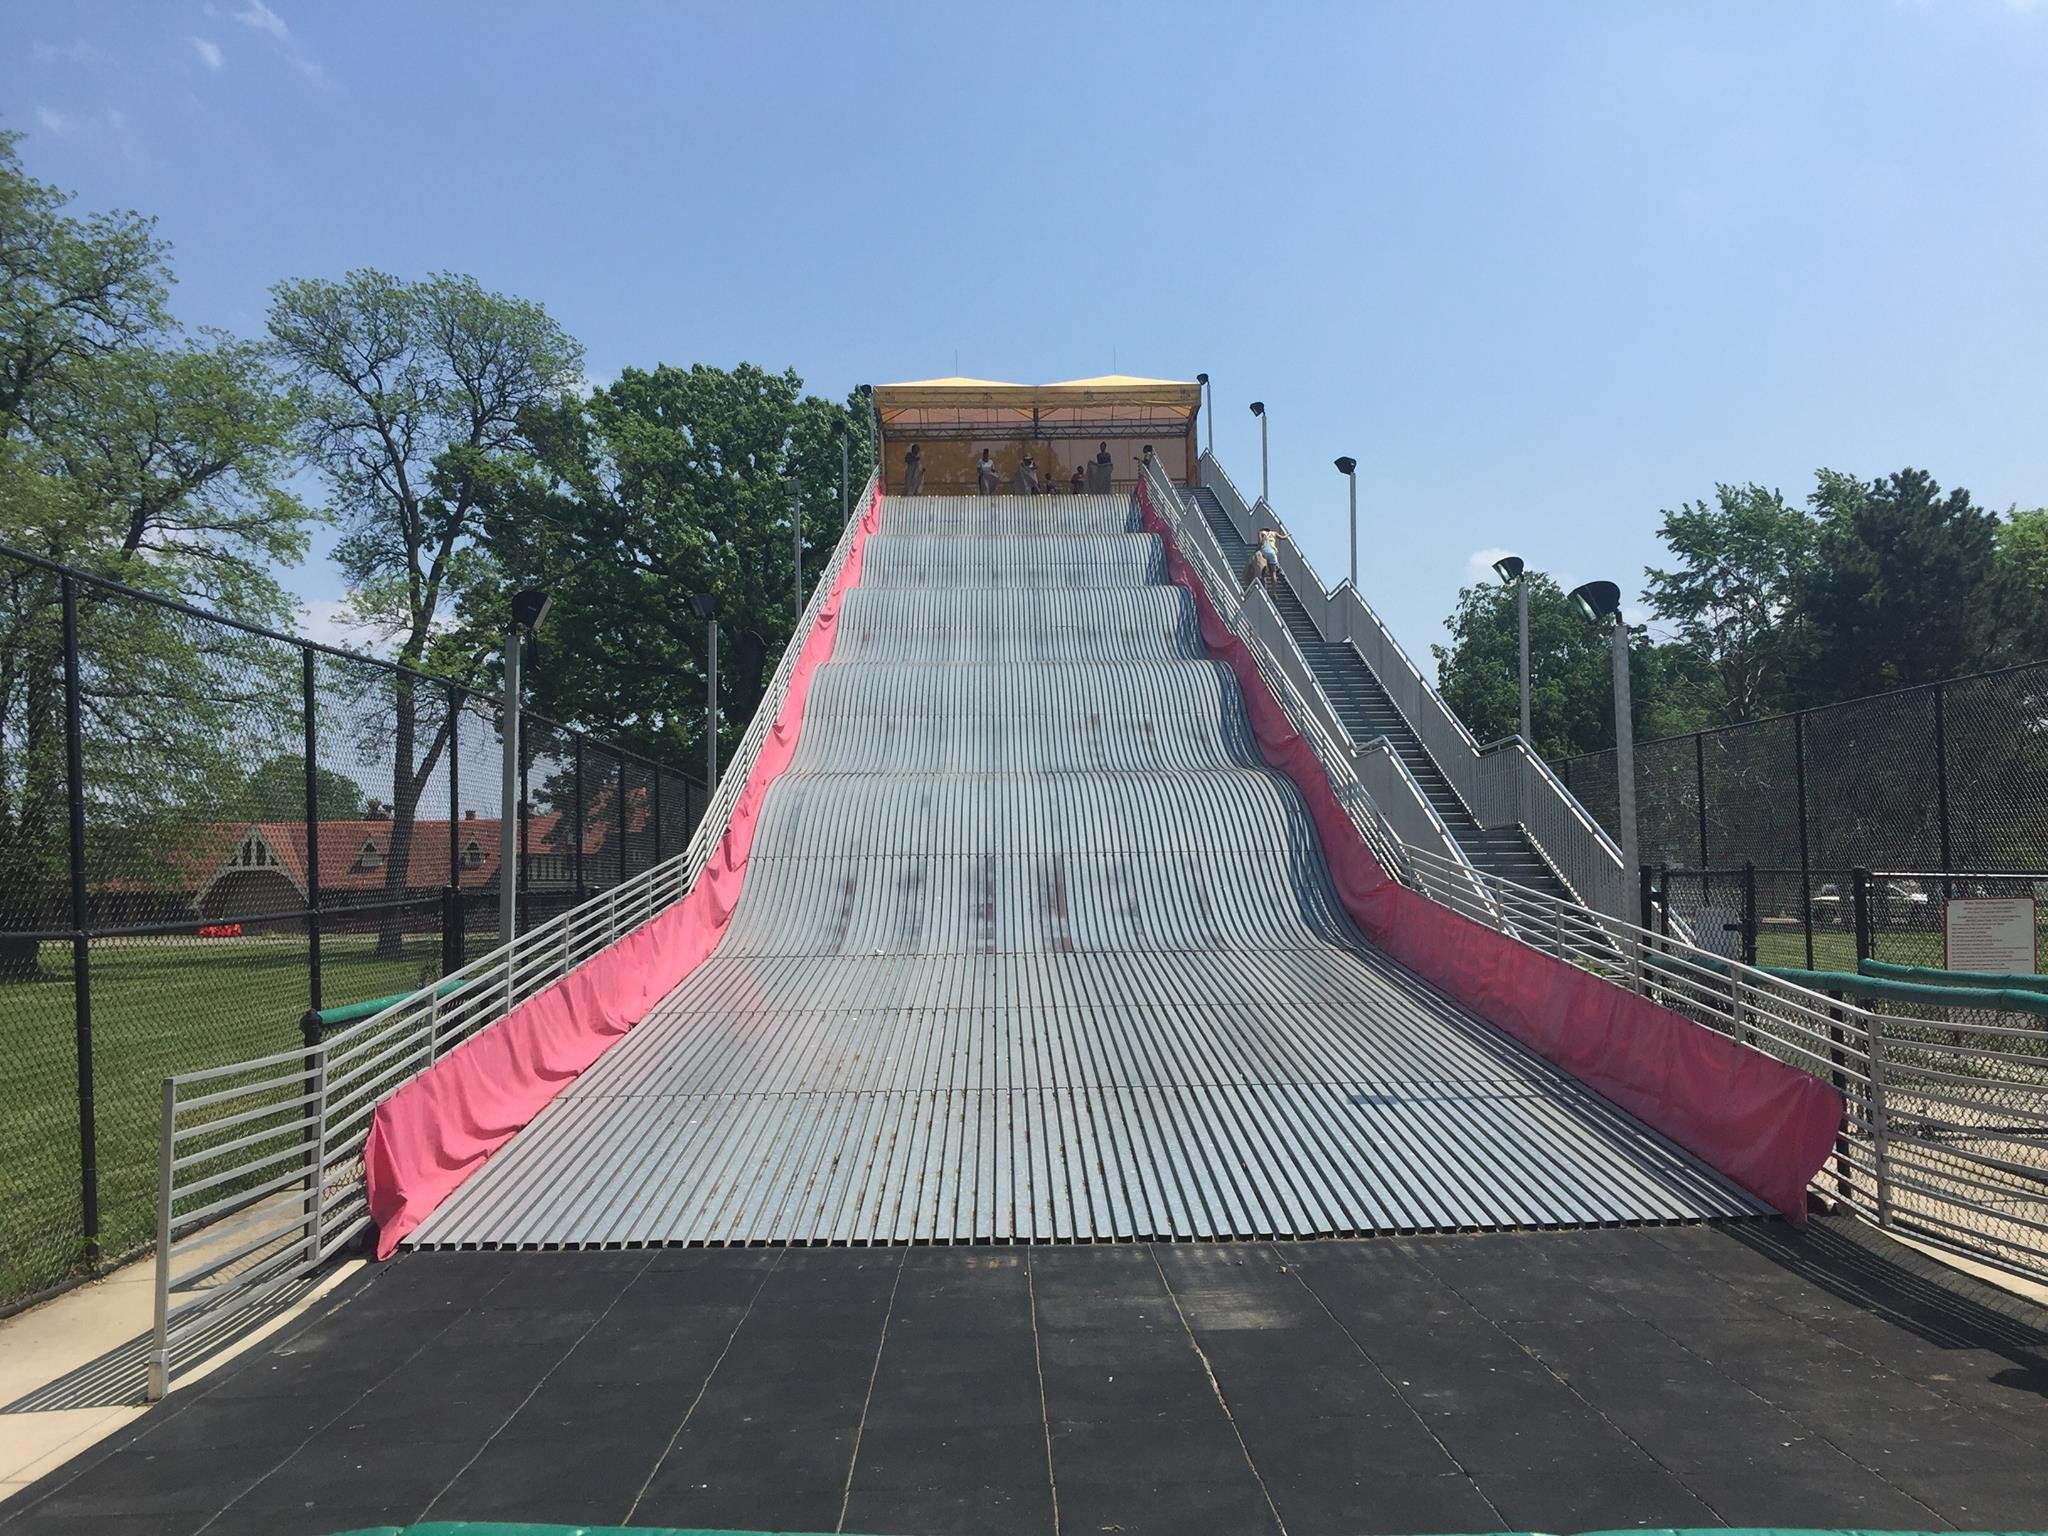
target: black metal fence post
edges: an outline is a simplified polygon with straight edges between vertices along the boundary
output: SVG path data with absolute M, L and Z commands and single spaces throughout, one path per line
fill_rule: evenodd
M 449 768 L 448 814 L 449 818 L 449 885 L 444 891 L 442 910 L 442 973 L 446 977 L 466 964 L 465 910 L 461 890 L 462 869 L 460 843 L 461 816 L 460 801 L 460 723 L 464 707 L 464 690 L 452 685 L 447 692 L 448 732 L 447 756 Z
M 1694 735 L 1697 809 L 1700 867 L 1703 871 L 1709 868 L 1709 842 L 1707 798 L 1704 774 L 1704 734 L 1697 731 Z
M 623 884 L 628 874 L 627 854 L 628 830 L 630 819 L 626 790 L 625 756 L 622 749 L 614 748 L 613 753 L 616 766 L 616 785 L 614 816 L 618 847 L 616 883 Z
M 82 687 L 76 585 L 69 573 L 61 577 L 71 919 L 82 1213 L 86 1262 L 96 1267 L 101 1258 L 94 1079 L 90 949 L 88 915 L 82 729 Z
M 1952 857 L 1945 724 L 1945 688 L 1938 682 L 1933 688 L 1934 726 L 1940 853 L 1940 869 L 1945 873 L 1955 868 Z M 1952 884 L 1944 878 L 1943 896 L 1952 894 Z
M 302 648 L 302 681 L 305 841 L 309 1010 L 315 1017 L 322 1006 L 321 872 L 319 858 L 320 835 L 316 657 L 312 648 Z
M 653 830 L 653 863 L 658 866 L 662 859 L 662 797 L 661 788 L 663 775 L 659 767 L 651 767 Z
M 1640 925 L 1644 930 L 1655 931 L 1654 915 L 1653 868 L 1645 863 L 1639 867 L 1639 903 Z
M 1743 903 L 1741 925 L 1742 957 L 1745 964 L 1752 967 L 1756 966 L 1759 926 L 1757 892 L 1756 867 L 1753 862 L 1746 862 L 1743 871 Z
M 1859 970 L 1862 961 L 1873 958 L 1870 904 L 1870 870 L 1858 868 L 1852 872 L 1856 953 Z
M 516 869 L 514 927 L 507 931 L 516 932 L 531 924 L 529 825 L 529 778 L 532 732 L 522 724 L 518 744 L 518 799 L 516 825 L 518 865 Z
M 1801 911 L 1806 969 L 1813 970 L 1815 966 L 1808 816 L 1806 786 L 1805 713 L 1794 715 L 1795 779 L 1801 884 Z
M 586 898 L 584 867 L 585 816 L 584 801 L 584 738 L 579 731 L 574 737 L 572 796 L 573 802 L 572 821 L 573 877 L 578 905 Z

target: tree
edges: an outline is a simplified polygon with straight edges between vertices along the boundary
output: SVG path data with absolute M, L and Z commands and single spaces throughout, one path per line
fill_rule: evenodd
M 1810 501 L 1819 520 L 1817 561 L 1803 584 L 1802 599 L 1812 636 L 1800 702 L 1808 704 L 1844 699 L 1937 680 L 1998 665 L 2010 654 L 1999 634 L 2000 620 L 2011 611 L 1997 551 L 1997 517 L 1974 505 L 1966 489 L 1944 493 L 1929 474 L 1910 467 L 1868 484 L 1841 472 L 1823 470 Z
M 1714 683 L 1714 712 L 1721 723 L 1735 723 L 1790 707 L 1792 685 L 1802 672 L 1803 628 L 1799 600 L 1815 566 L 1818 526 L 1804 510 L 1786 504 L 1780 492 L 1753 484 L 1716 486 L 1714 502 L 1696 501 L 1662 513 L 1661 535 L 1677 562 L 1672 569 L 1648 568 L 1646 599 L 1656 617 L 1675 621 L 1680 639 L 1708 663 Z
M 2011 511 L 1995 530 L 1996 558 L 2001 571 L 2006 608 L 2000 628 L 2017 662 L 2048 658 L 2048 507 Z
M 285 488 L 291 416 L 258 352 L 217 332 L 188 337 L 167 315 L 168 258 L 149 221 L 134 213 L 72 216 L 66 195 L 23 172 L 14 135 L 0 135 L 0 541 L 126 583 L 269 622 L 290 610 L 272 569 L 301 557 L 307 511 Z M 292 695 L 273 686 L 281 659 L 275 646 L 83 585 L 77 589 L 93 879 L 160 872 L 164 859 L 161 820 L 222 776 L 263 729 L 269 703 Z M 40 568 L 7 561 L 0 575 L 0 888 L 35 927 L 52 927 L 64 872 L 63 659 L 59 577 Z
M 254 768 L 218 814 L 226 819 L 302 821 L 305 803 L 305 762 L 301 756 L 280 753 L 267 759 Z M 367 811 L 364 788 L 350 776 L 324 767 L 316 767 L 316 807 L 322 822 L 361 819 Z
M 450 621 L 464 614 L 483 623 L 476 599 L 499 592 L 493 563 L 476 542 L 484 513 L 515 485 L 530 461 L 522 417 L 549 405 L 580 378 L 582 350 L 538 304 L 486 291 L 471 277 L 443 274 L 412 283 L 366 268 L 337 281 L 314 279 L 276 284 L 269 324 L 273 351 L 292 378 L 303 446 L 327 478 L 346 533 L 336 547 L 356 620 L 396 642 L 396 660 L 474 681 L 487 653 L 475 633 L 461 633 Z M 402 675 L 391 684 L 393 830 L 386 867 L 386 894 L 395 901 L 406 890 L 416 805 L 453 726 L 440 689 L 422 691 Z M 380 936 L 380 951 L 396 954 L 403 941 L 402 915 L 393 907 Z
M 699 591 L 717 596 L 723 643 L 750 629 L 760 632 L 772 657 L 785 647 L 795 618 L 789 496 L 782 477 L 799 479 L 804 517 L 806 597 L 838 538 L 839 451 L 833 423 L 851 422 L 853 475 L 865 473 L 865 407 L 856 397 L 843 407 L 803 392 L 800 377 L 744 364 L 731 370 L 703 366 L 626 371 L 614 385 L 537 412 L 530 426 L 541 453 L 533 474 L 489 516 L 489 552 L 510 583 L 548 585 L 557 599 L 543 661 L 532 680 L 538 709 L 666 761 L 703 749 L 706 626 L 688 600 Z M 720 676 L 727 745 L 744 730 L 751 702 L 728 649 Z
M 1530 583 L 1531 722 L 1537 752 L 1550 761 L 1611 748 L 1615 742 L 1611 642 L 1605 629 L 1585 621 L 1553 579 L 1532 571 L 1523 578 Z M 1446 623 L 1451 645 L 1432 645 L 1442 697 L 1481 742 L 1516 733 L 1519 725 L 1519 647 L 1515 593 L 1508 587 L 1481 585 L 1460 589 L 1457 608 Z M 1701 721 L 1707 677 L 1698 657 L 1684 645 L 1654 644 L 1638 634 L 1631 642 L 1631 700 L 1637 739 L 1652 739 L 1695 727 Z

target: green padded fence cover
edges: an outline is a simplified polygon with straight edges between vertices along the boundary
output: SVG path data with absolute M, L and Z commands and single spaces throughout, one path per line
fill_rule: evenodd
M 401 1002 L 414 994 L 408 991 L 348 1004 L 317 1010 L 323 1029 L 361 1021 Z M 436 996 L 443 996 L 468 983 L 463 977 L 444 981 L 436 990 Z
M 1942 985 L 1978 988 L 2013 989 L 2048 992 L 2048 973 L 1989 973 L 1959 972 L 1940 968 L 1912 965 L 1867 958 L 1859 962 L 1859 970 L 1869 976 Z
M 1790 967 L 1761 966 L 1765 973 L 1818 991 L 1978 1010 L 1993 1010 L 2048 1015 L 2048 993 L 2016 989 L 1932 985 L 1850 973 L 1813 971 Z

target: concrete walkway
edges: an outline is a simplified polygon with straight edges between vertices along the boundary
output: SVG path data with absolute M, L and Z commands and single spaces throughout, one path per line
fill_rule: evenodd
M 137 1261 L 0 1322 L 0 1520 L 8 1511 L 11 1496 L 59 1469 L 147 1411 L 143 1396 L 153 1314 L 154 1257 Z M 346 1281 L 362 1265 L 350 1261 L 310 1284 L 284 1294 L 243 1333 L 205 1342 L 180 1382 L 196 1383 L 286 1327 L 310 1305 Z

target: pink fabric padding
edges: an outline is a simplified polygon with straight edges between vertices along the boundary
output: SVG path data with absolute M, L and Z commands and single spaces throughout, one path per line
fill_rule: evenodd
M 1832 1085 L 1451 911 L 1390 879 L 1340 805 L 1319 760 L 1276 700 L 1246 646 L 1218 616 L 1141 481 L 1138 490 L 1143 526 L 1163 540 L 1170 576 L 1193 596 L 1204 645 L 1237 676 L 1261 755 L 1299 788 L 1318 831 L 1339 897 L 1354 920 L 1379 948 L 1457 1001 L 1713 1167 L 1802 1228 L 1806 1224 L 1806 1187 L 1832 1150 L 1845 1107 Z
M 811 676 L 833 651 L 843 595 L 859 582 L 864 545 L 880 519 L 879 489 L 858 523 L 848 556 L 794 665 L 789 693 L 735 802 L 730 820 L 702 873 L 684 898 L 465 1042 L 377 1105 L 365 1149 L 368 1205 L 377 1229 L 377 1257 L 388 1258 L 404 1238 L 607 1048 L 639 1022 L 717 948 L 740 894 L 758 817 L 767 792 L 795 755 Z

